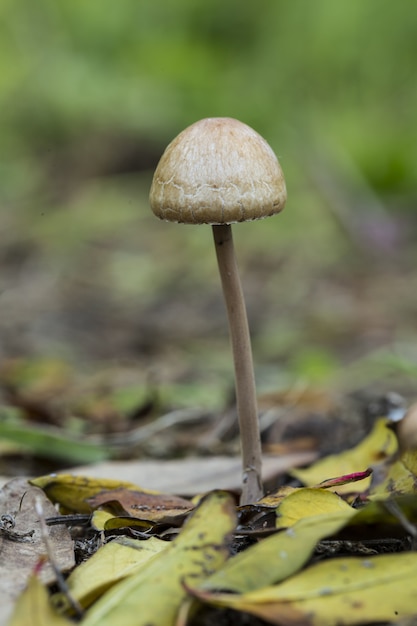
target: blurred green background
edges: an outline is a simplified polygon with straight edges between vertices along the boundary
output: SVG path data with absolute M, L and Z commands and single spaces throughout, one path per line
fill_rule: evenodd
M 19 356 L 52 356 L 69 361 L 74 367 L 133 364 L 146 377 L 177 382 L 194 380 L 209 387 L 232 377 L 225 316 L 209 228 L 161 224 L 149 211 L 147 196 L 154 167 L 167 143 L 182 129 L 203 116 L 233 116 L 249 124 L 266 138 L 277 154 L 286 176 L 289 198 L 284 214 L 258 223 L 236 225 L 235 235 L 253 335 L 258 380 L 263 388 L 291 385 L 300 381 L 357 387 L 379 380 L 394 386 L 397 377 L 413 387 L 417 371 L 416 185 L 417 181 L 417 6 L 414 0 L 339 0 L 257 0 L 140 0 L 37 0 L 2 0 L 0 9 L 0 343 L 4 358 Z

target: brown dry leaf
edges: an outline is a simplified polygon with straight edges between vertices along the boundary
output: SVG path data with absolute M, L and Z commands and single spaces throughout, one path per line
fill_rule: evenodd
M 380 622 L 393 622 L 416 614 L 415 581 L 417 577 L 417 553 L 404 553 L 363 558 L 354 557 L 333 559 L 316 564 L 297 574 L 280 584 L 242 595 L 208 593 L 196 591 L 195 594 L 202 600 L 216 605 L 250 613 L 278 626 L 298 626 L 303 623 L 312 626 L 331 626 L 350 625 Z
M 19 598 L 17 603 L 11 620 L 7 626 L 69 626 L 73 623 L 57 613 L 51 604 L 48 592 L 46 588 L 36 576 L 32 575 L 29 580 L 27 588 Z
M 15 601 L 24 588 L 35 566 L 46 553 L 46 549 L 41 533 L 38 515 L 34 506 L 34 492 L 39 500 L 46 518 L 58 515 L 55 508 L 41 491 L 31 486 L 26 479 L 20 478 L 11 481 L 4 486 L 0 492 L 0 506 L 3 513 L 12 515 L 16 521 L 12 532 L 23 534 L 34 530 L 33 535 L 18 541 L 9 538 L 3 531 L 0 541 L 0 577 L 1 581 L 0 600 L 0 623 L 5 623 L 10 615 Z M 62 525 L 48 527 L 49 538 L 53 551 L 54 560 L 57 566 L 64 572 L 74 568 L 74 555 L 73 542 L 66 527 Z M 40 577 L 43 582 L 50 583 L 55 580 L 55 576 L 50 566 L 46 563 L 40 571 Z
M 77 476 L 70 474 L 51 474 L 30 480 L 30 484 L 41 488 L 52 502 L 60 504 L 66 511 L 81 513 L 91 513 L 92 507 L 88 504 L 87 500 L 103 492 L 121 488 L 126 489 L 138 490 L 138 486 L 132 483 L 109 479 L 102 478 L 98 479 L 87 476 Z M 156 493 L 145 489 L 140 490 L 144 493 Z
M 177 496 L 160 494 L 151 494 L 137 490 L 120 488 L 102 492 L 87 500 L 92 509 L 96 509 L 101 507 L 121 515 L 128 515 L 134 518 L 147 521 L 169 523 L 180 522 L 195 507 L 191 502 Z

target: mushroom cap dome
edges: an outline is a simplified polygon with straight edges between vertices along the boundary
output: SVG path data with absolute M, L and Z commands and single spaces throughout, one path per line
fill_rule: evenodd
M 156 216 L 163 220 L 193 224 L 225 224 L 263 218 L 279 212 L 283 209 L 286 199 L 286 187 L 282 171 L 276 156 L 267 142 L 254 130 L 240 121 L 230 118 L 206 118 L 186 128 L 170 143 L 163 154 L 155 171 L 150 192 L 151 207 Z

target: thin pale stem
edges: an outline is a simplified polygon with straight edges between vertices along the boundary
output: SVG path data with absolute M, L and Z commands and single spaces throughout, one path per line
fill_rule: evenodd
M 234 249 L 231 225 L 213 225 L 213 232 L 217 258 L 228 317 L 235 372 L 235 379 L 237 406 L 241 439 L 243 470 L 243 482 L 241 498 L 241 505 L 252 503 L 261 498 L 263 494 L 262 487 L 261 467 L 262 459 L 256 393 L 251 344 L 246 309 Z

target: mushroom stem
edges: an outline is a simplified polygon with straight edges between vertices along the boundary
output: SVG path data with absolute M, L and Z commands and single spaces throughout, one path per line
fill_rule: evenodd
M 234 250 L 231 224 L 213 225 L 213 233 L 218 264 L 228 317 L 235 372 L 235 382 L 237 406 L 241 439 L 243 470 L 243 483 L 240 504 L 244 505 L 258 500 L 263 496 L 261 468 L 262 459 L 256 393 L 252 354 L 250 336 L 245 303 Z

